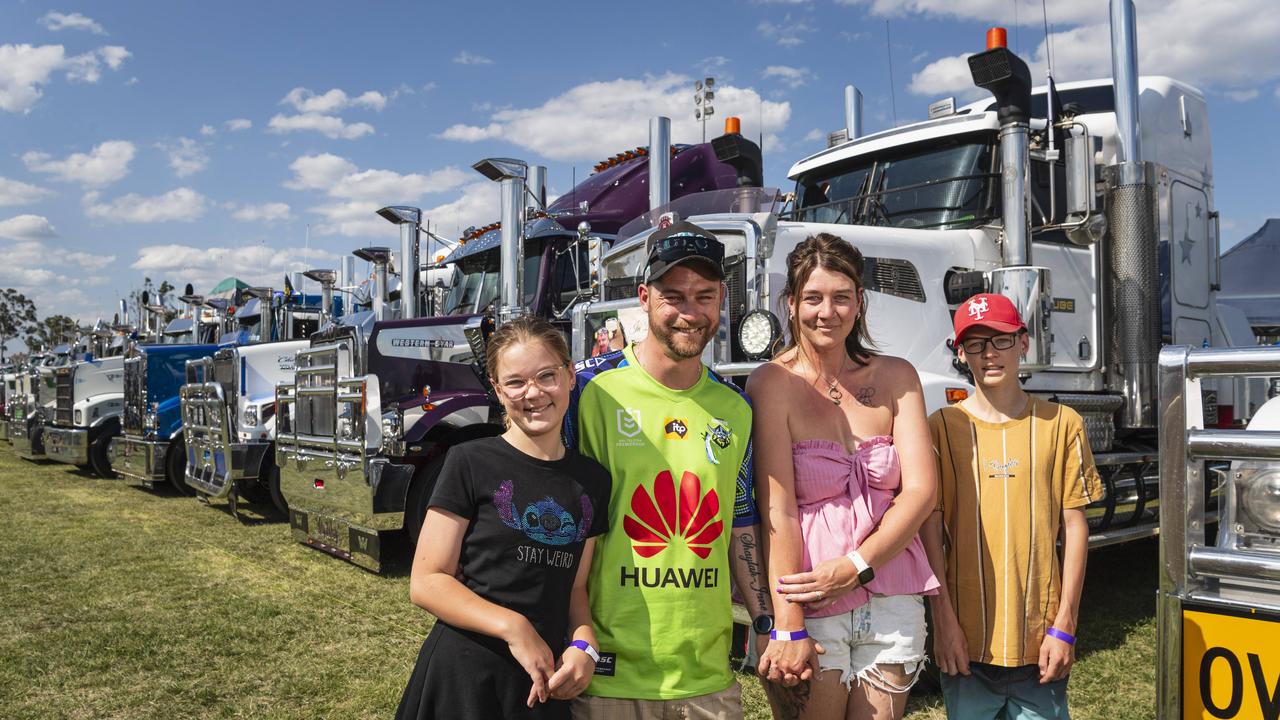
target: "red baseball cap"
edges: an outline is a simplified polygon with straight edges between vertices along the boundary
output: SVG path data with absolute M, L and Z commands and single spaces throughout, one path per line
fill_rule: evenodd
M 982 293 L 973 296 L 959 305 L 954 315 L 953 319 L 956 342 L 960 342 L 968 331 L 976 327 L 986 327 L 1002 333 L 1012 333 L 1026 328 L 1015 306 L 1007 297 L 998 294 Z

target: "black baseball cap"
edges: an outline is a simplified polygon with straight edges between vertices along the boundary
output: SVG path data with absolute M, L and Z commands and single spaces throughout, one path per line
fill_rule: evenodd
M 646 242 L 648 261 L 644 282 L 651 282 L 675 266 L 688 263 L 697 263 L 705 267 L 719 280 L 726 278 L 723 267 L 724 255 L 724 244 L 710 232 L 688 221 L 680 221 L 650 235 Z

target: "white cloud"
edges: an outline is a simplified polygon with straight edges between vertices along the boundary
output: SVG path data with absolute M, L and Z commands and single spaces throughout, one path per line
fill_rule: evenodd
M 136 147 L 130 142 L 121 140 L 105 141 L 96 146 L 88 153 L 75 153 L 62 160 L 55 160 L 45 153 L 30 150 L 21 157 L 30 171 L 48 174 L 61 181 L 79 183 L 87 187 L 101 187 L 122 179 L 128 174 L 129 166 L 136 153 Z
M 793 19 L 791 15 L 787 13 L 781 22 L 776 23 L 766 20 L 761 21 L 756 28 L 759 34 L 766 38 L 774 41 L 779 45 L 785 47 L 796 47 L 805 43 L 805 35 L 816 30 L 804 19 Z
M 771 65 L 766 67 L 762 74 L 765 79 L 777 78 L 793 89 L 804 86 L 807 82 L 815 77 L 808 68 L 799 68 L 782 65 Z
M 51 31 L 60 31 L 65 29 L 86 30 L 98 35 L 107 35 L 105 29 L 97 22 L 79 13 L 72 13 L 68 14 L 52 11 L 40 18 L 39 23 Z
M 1137 0 L 1139 71 L 1145 75 L 1167 75 L 1206 89 L 1245 94 L 1263 84 L 1280 79 L 1280 18 L 1271 0 L 1241 0 L 1229 3 L 1204 3 L 1191 0 Z M 1110 47 L 1107 5 L 1101 2 L 1083 3 L 1072 0 L 1053 0 L 1047 4 L 1050 21 L 1064 30 L 1051 35 L 1055 78 L 1062 81 L 1110 77 Z M 1014 11 L 1007 0 L 857 0 L 879 14 L 920 14 L 934 17 L 987 20 L 1012 25 Z M 913 77 L 909 90 L 925 95 L 954 94 L 972 96 L 972 83 L 966 67 L 963 73 L 958 72 L 963 55 L 933 61 Z M 1039 2 L 1018 0 L 1018 21 L 1031 26 L 1030 38 L 1043 38 L 1039 28 L 1043 20 Z M 1035 78 L 1043 78 L 1046 61 L 1046 44 L 1042 39 L 1028 57 Z M 974 37 L 975 45 L 980 45 L 982 38 Z
M 439 137 L 468 143 L 488 139 L 502 139 L 556 161 L 597 160 L 627 148 L 647 144 L 647 118 L 660 115 L 672 118 L 672 142 L 698 141 L 701 137 L 701 123 L 693 119 L 688 107 L 694 79 L 671 73 L 661 76 L 588 83 L 577 86 L 537 107 L 503 109 L 492 114 L 490 124 L 478 126 L 459 124 L 447 128 Z M 737 114 L 749 123 L 763 121 L 766 151 L 779 147 L 778 133 L 786 127 L 791 111 L 789 102 L 764 101 L 754 89 L 718 84 L 714 103 L 719 118 Z M 762 128 L 749 129 L 748 135 L 754 137 Z M 709 132 L 718 134 L 718 128 L 709 127 Z
M 426 195 L 448 191 L 461 186 L 472 178 L 472 173 L 455 167 L 448 167 L 425 174 L 402 174 L 389 170 L 370 169 L 362 170 L 346 159 L 330 154 L 301 156 L 290 165 L 295 177 L 284 184 L 287 188 L 299 190 L 321 190 L 334 201 L 308 208 L 312 212 L 324 217 L 325 222 L 314 227 L 318 234 L 338 234 L 350 236 L 365 236 L 386 234 L 387 223 L 374 214 L 379 207 L 396 203 L 415 203 Z
M 132 53 L 122 46 L 104 46 L 98 50 L 98 54 L 101 58 L 108 66 L 111 70 L 118 70 L 125 59 L 132 56 Z
M 216 283 L 229 276 L 237 277 L 251 284 L 278 287 L 285 273 L 306 270 L 332 263 L 338 258 L 334 254 L 314 247 L 307 249 L 295 247 L 285 248 L 263 245 L 247 245 L 239 247 L 199 247 L 177 244 L 166 244 L 139 247 L 137 259 L 129 266 L 155 277 L 159 275 L 182 278 L 182 282 L 190 282 L 199 290 L 210 290 Z
M 432 230 L 443 237 L 455 239 L 461 236 L 462 231 L 469 227 L 483 225 L 497 220 L 500 209 L 499 185 L 490 181 L 481 180 L 465 185 L 455 199 L 431 208 L 424 209 L 423 217 L 430 220 Z M 433 253 L 445 252 L 437 245 L 432 248 Z
M 1245 102 L 1253 100 L 1259 97 L 1260 91 L 1256 88 L 1246 90 L 1228 91 L 1223 94 L 1230 99 L 1237 102 Z
M 57 236 L 57 232 L 48 219 L 42 216 L 28 214 L 24 214 L 0 221 L 0 237 L 18 240 L 36 240 L 53 238 Z
M 52 195 L 52 191 L 43 188 L 7 178 L 0 177 L 0 206 L 10 206 L 32 204 Z
M 56 71 L 64 71 L 68 80 L 75 82 L 97 83 L 101 76 L 101 65 L 104 61 L 112 70 L 116 70 L 130 54 L 125 48 L 118 46 L 106 46 L 84 54 L 68 57 L 62 45 L 33 46 L 28 44 L 0 44 L 0 110 L 11 112 L 28 112 L 43 95 L 42 86 L 48 83 L 51 75 Z
M 341 157 L 327 153 L 300 157 L 291 164 L 290 168 L 295 174 L 294 179 L 286 182 L 285 187 L 296 190 L 311 189 L 326 189 L 334 185 L 343 177 L 358 170 L 354 164 Z
M 202 147 L 193 139 L 183 137 L 173 141 L 167 141 L 159 143 L 155 146 L 168 154 L 170 166 L 178 177 L 185 177 L 201 171 L 208 165 L 209 158 Z
M 233 211 L 232 217 L 237 220 L 247 222 L 261 222 L 270 223 L 283 221 L 291 219 L 291 209 L 288 204 L 280 202 L 273 202 L 254 205 L 248 204 L 240 206 Z
M 108 222 L 149 223 L 172 221 L 191 222 L 205 214 L 208 200 L 201 194 L 187 187 L 181 187 L 158 196 L 149 197 L 131 193 L 110 201 L 98 203 L 99 195 L 96 191 L 87 193 L 84 199 L 86 215 L 91 218 Z
M 229 131 L 240 131 L 249 129 L 253 126 L 250 120 L 243 118 L 234 118 L 236 119 L 227 120 L 224 124 Z
M 825 142 L 828 133 L 816 128 L 811 130 L 803 137 L 803 141 L 807 143 L 812 142 L 818 142 L 820 141 Z
M 288 116 L 279 113 L 272 117 L 268 124 L 269 131 L 279 134 L 302 130 L 316 131 L 332 139 L 355 139 L 374 132 L 373 125 L 362 122 L 347 124 L 341 117 L 312 113 Z
M 385 108 L 388 99 L 379 92 L 369 90 L 356 97 L 350 97 L 341 89 L 332 89 L 319 96 L 308 88 L 298 87 L 290 91 L 279 103 L 292 105 L 300 114 L 327 114 L 347 109 L 351 107 L 362 107 L 379 111 Z
M 206 124 L 202 124 L 199 132 L 203 136 L 207 137 L 216 135 L 217 131 L 212 125 Z
M 0 109 L 11 112 L 27 112 L 42 95 L 41 86 L 47 83 L 50 75 L 65 64 L 64 47 L 57 45 L 34 47 L 30 45 L 7 45 L 0 45 Z
M 974 85 L 967 61 L 970 53 L 958 56 L 946 57 L 930 63 L 913 75 L 907 90 L 915 94 L 929 96 L 941 96 L 953 93 L 962 98 L 975 99 L 988 93 Z
M 12 287 L 22 292 L 35 303 L 40 316 L 60 313 L 69 315 L 82 322 L 91 322 L 105 310 L 102 301 L 96 303 L 83 291 L 82 287 L 104 285 L 110 282 L 110 278 L 92 274 L 100 271 L 115 261 L 115 255 L 98 255 L 82 251 L 68 251 L 60 246 L 57 252 L 50 252 L 50 245 L 38 240 L 22 240 L 0 246 L 5 262 L 0 265 L 0 286 Z
M 490 58 L 476 54 L 463 50 L 453 57 L 452 62 L 456 64 L 467 65 L 490 65 L 495 62 Z

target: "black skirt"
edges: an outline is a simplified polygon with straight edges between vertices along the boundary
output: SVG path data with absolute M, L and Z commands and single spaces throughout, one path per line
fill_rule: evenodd
M 501 641 L 460 630 L 438 621 L 423 645 L 396 714 L 397 720 L 475 719 L 570 720 L 569 702 L 552 700 L 527 708 L 526 701 L 533 682 Z

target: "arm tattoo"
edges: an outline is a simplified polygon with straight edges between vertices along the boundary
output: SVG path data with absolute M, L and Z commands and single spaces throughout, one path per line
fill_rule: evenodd
M 871 406 L 874 394 L 875 394 L 875 388 L 870 386 L 859 388 L 855 395 L 855 399 L 863 406 Z
M 770 608 L 768 595 L 764 588 L 766 584 L 756 552 L 755 541 L 752 533 L 743 533 L 738 536 L 741 547 L 739 559 L 743 561 L 746 568 L 750 586 L 749 590 L 753 593 L 756 598 L 760 612 L 769 612 Z

